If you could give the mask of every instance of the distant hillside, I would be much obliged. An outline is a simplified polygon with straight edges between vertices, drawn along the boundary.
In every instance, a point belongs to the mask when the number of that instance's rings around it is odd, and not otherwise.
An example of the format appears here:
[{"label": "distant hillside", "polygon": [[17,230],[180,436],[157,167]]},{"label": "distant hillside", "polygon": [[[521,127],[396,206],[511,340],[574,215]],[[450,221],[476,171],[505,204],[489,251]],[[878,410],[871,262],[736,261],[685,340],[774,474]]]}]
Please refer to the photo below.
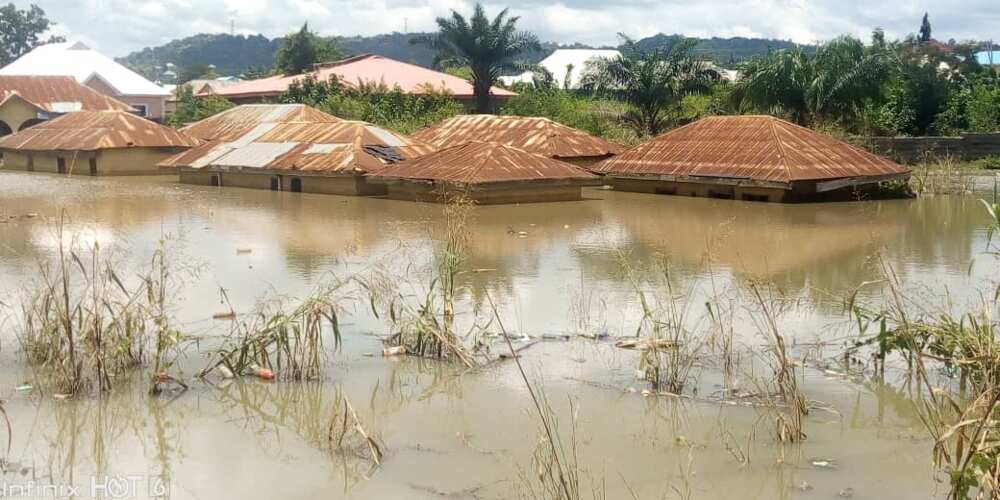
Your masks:
[{"label": "distant hillside", "polygon": [[[282,42],[282,38],[270,39],[261,35],[201,34],[170,42],[159,47],[147,48],[119,59],[123,63],[151,79],[169,83],[174,82],[166,73],[169,68],[175,73],[183,73],[183,68],[214,65],[219,75],[240,75],[251,69],[268,71],[273,65],[275,55]],[[372,36],[332,37],[347,55],[372,53],[428,67],[433,64],[434,52],[423,45],[414,45],[410,41],[423,33],[391,33]],[[792,42],[777,40],[738,38],[701,39],[694,52],[725,66],[732,65],[755,55],[796,46]],[[683,36],[660,34],[637,41],[642,48],[669,47]],[[582,44],[563,45],[544,42],[543,51],[526,55],[527,62],[537,62],[557,48],[590,48]]]},{"label": "distant hillside", "polygon": [[280,39],[271,40],[261,35],[252,36],[220,34],[201,34],[173,41],[158,47],[146,48],[117,60],[150,79],[171,83],[171,79],[163,76],[168,64],[174,64],[174,72],[179,72],[181,68],[214,64],[218,73],[222,75],[239,75],[251,67],[270,69],[273,64],[274,56],[280,44]]},{"label": "distant hillside", "polygon": [[[781,40],[737,37],[731,38],[722,38],[715,37],[707,39],[700,39],[694,49],[694,53],[724,66],[733,66],[756,55],[766,54],[771,51],[796,48],[800,45],[793,42]],[[667,35],[660,34],[638,40],[637,44],[643,49],[668,48],[679,41],[685,38],[682,34]],[[815,46],[800,46],[807,52],[814,50]]]}]

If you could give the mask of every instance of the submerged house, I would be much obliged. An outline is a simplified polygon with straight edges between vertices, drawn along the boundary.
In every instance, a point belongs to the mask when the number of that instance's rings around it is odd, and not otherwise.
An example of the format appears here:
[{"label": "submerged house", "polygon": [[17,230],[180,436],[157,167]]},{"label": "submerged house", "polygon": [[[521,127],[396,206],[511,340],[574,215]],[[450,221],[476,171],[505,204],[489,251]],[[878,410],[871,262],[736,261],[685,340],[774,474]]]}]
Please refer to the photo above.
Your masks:
[{"label": "submerged house", "polygon": [[497,115],[460,115],[445,120],[416,132],[413,138],[444,148],[455,146],[474,141],[496,142],[537,154],[582,166],[587,166],[622,152],[626,147],[602,139],[542,117],[505,116]]},{"label": "submerged house", "polygon": [[202,145],[159,163],[162,168],[179,169],[181,183],[300,192],[347,195],[377,195],[386,193],[385,186],[367,183],[364,173],[407,159],[432,152],[434,148],[365,122],[342,120],[302,105],[244,105],[181,129],[192,137],[207,141]]},{"label": "submerged house", "polygon": [[[372,85],[384,85],[390,89],[397,88],[406,94],[423,95],[434,92],[446,92],[456,100],[470,106],[474,105],[474,90],[472,84],[466,80],[456,76],[382,56],[370,54],[363,54],[338,61],[316,65],[313,71],[300,75],[280,75],[254,80],[250,80],[215,90],[213,94],[224,97],[237,104],[258,103],[275,99],[288,90],[291,84],[309,75],[324,82],[336,76],[345,86]],[[517,94],[495,86],[490,92],[494,100],[502,102]]]},{"label": "submerged house", "polygon": [[63,76],[0,76],[0,137],[5,136],[67,113],[84,110],[91,111],[132,111],[128,105],[80,84],[73,77]]},{"label": "submerged house", "polygon": [[447,202],[457,196],[479,204],[498,204],[580,200],[583,186],[600,184],[599,177],[577,166],[495,142],[470,142],[411,160],[405,161],[370,173],[371,180],[388,186],[388,198],[413,201]]},{"label": "submerged house", "polygon": [[161,173],[156,165],[167,158],[198,144],[197,140],[175,130],[139,117],[127,111],[79,111],[61,116],[0,139],[0,152],[3,156],[3,169],[69,174],[104,175],[145,175]]},{"label": "submerged house", "polygon": [[677,195],[778,202],[824,201],[857,199],[859,193],[875,193],[886,182],[907,180],[912,172],[909,168],[834,138],[771,116],[720,116],[706,118],[668,132],[595,166],[592,170],[605,176],[606,182],[617,190]]},{"label": "submerged house", "polygon": [[156,121],[163,120],[165,104],[170,92],[112,59],[92,49],[82,42],[66,42],[45,44],[37,47],[0,70],[0,75],[73,76],[79,83],[127,104],[140,116]]}]

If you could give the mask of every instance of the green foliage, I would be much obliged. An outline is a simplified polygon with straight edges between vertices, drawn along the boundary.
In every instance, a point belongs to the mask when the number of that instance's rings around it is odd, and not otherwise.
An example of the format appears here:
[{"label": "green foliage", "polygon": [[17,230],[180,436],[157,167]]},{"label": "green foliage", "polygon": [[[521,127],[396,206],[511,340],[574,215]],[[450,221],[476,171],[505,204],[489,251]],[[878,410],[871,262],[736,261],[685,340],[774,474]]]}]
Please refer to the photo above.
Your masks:
[{"label": "green foliage", "polygon": [[343,58],[343,54],[330,40],[321,38],[311,31],[306,22],[299,31],[286,37],[276,55],[275,62],[275,71],[280,74],[291,75],[299,74],[311,70],[315,64],[337,60]]},{"label": "green foliage", "polygon": [[627,107],[618,101],[586,95],[582,93],[562,90],[551,86],[522,85],[516,88],[518,95],[508,100],[501,109],[501,113],[508,115],[545,117],[557,122],[618,143],[629,144],[637,143],[639,138],[633,131],[623,126],[620,116],[627,111]]},{"label": "green foliage", "polygon": [[629,108],[621,118],[640,135],[657,135],[674,123],[674,119],[680,110],[682,99],[688,95],[708,92],[717,76],[704,62],[695,61],[689,53],[696,42],[692,40],[672,45],[669,50],[645,51],[635,42],[622,35],[624,43],[621,55],[613,59],[599,59],[594,63],[590,72],[583,77],[582,84],[603,94],[611,95],[628,104]]},{"label": "green foliage", "polygon": [[868,50],[860,40],[844,35],[821,46],[813,56],[800,50],[780,51],[752,59],[741,66],[742,78],[735,86],[732,97],[740,110],[769,113],[785,116],[798,123],[813,126],[831,122],[844,126],[858,122],[858,118],[862,116],[868,102],[879,97],[882,86],[890,77],[889,55],[882,50]]},{"label": "green foliage", "polygon": [[231,108],[233,104],[225,98],[214,95],[202,97],[196,97],[192,88],[186,84],[177,88],[177,107],[175,112],[168,120],[168,124],[174,127],[180,127],[206,118]]},{"label": "green foliage", "polygon": [[515,60],[523,53],[542,48],[534,34],[517,29],[518,16],[508,17],[508,10],[503,10],[492,20],[488,19],[482,5],[477,3],[471,18],[467,19],[453,10],[451,18],[439,17],[437,21],[439,31],[436,35],[419,39],[417,43],[423,43],[437,51],[436,66],[443,67],[469,66],[471,73],[471,82],[474,89],[477,111],[481,113],[492,112],[491,91],[502,71],[516,69],[520,64]]},{"label": "green foliage", "polygon": [[33,4],[27,9],[18,9],[15,4],[10,3],[5,6],[0,7],[0,67],[7,65],[36,47],[48,43],[65,42],[65,38],[53,36],[44,41],[40,38],[56,24],[48,19],[43,9]]},{"label": "green foliage", "polygon": [[992,86],[980,85],[973,88],[967,108],[968,120],[968,131],[985,133],[994,132],[1000,132],[1000,86],[995,84]]},{"label": "green foliage", "polygon": [[922,21],[919,31],[918,40],[921,42],[928,42],[932,40],[932,30],[931,25],[929,21],[929,14],[925,12]]},{"label": "green foliage", "polygon": [[306,104],[343,119],[364,121],[408,134],[428,125],[463,112],[463,107],[446,92],[429,89],[422,95],[407,94],[397,87],[389,89],[385,84],[369,84],[352,87],[346,86],[336,78],[323,82],[310,75],[293,83],[280,98],[281,102]]}]

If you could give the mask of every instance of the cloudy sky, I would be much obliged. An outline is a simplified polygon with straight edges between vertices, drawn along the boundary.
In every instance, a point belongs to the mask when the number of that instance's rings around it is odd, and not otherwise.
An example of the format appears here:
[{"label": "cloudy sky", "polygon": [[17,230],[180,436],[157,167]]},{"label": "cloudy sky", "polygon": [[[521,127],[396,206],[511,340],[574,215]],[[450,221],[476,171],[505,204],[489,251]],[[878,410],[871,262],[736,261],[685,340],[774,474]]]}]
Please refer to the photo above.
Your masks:
[{"label": "cloudy sky", "polygon": [[[772,37],[806,43],[824,40],[845,32],[867,38],[873,27],[882,26],[892,38],[915,31],[924,12],[929,10],[936,39],[1000,39],[1000,0],[562,0],[510,0],[506,3],[493,3],[485,3],[491,15],[506,6],[522,18],[522,26],[533,31],[545,40],[563,43],[614,44],[619,30],[637,38],[658,33],[681,33],[692,36],[723,36]],[[113,57],[197,33],[229,32],[232,23],[237,33],[277,36],[287,33],[308,20],[314,29],[324,35],[366,35],[398,31],[432,30],[435,18],[454,9],[465,12],[471,10],[472,1],[453,0],[13,0],[20,8],[36,2],[58,23],[57,32],[75,40],[82,40]]]}]

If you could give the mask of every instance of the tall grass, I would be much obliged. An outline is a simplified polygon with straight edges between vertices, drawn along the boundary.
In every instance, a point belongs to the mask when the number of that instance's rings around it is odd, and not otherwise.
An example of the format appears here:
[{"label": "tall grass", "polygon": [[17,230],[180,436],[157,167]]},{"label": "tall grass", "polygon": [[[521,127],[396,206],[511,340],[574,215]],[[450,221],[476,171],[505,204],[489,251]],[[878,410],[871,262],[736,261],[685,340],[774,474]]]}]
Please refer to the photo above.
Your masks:
[{"label": "tall grass", "polygon": [[273,371],[281,380],[317,380],[322,374],[325,337],[331,336],[338,349],[342,340],[339,324],[339,317],[344,303],[353,297],[346,291],[349,281],[339,281],[322,285],[310,295],[298,301],[293,301],[283,298],[268,299],[259,304],[255,311],[242,317],[234,315],[231,332],[222,346],[216,350],[209,365],[201,372],[202,377],[214,369],[223,365],[231,374],[246,374],[262,368]]},{"label": "tall grass", "polygon": [[157,390],[162,379],[174,377],[162,373],[170,368],[169,358],[183,339],[183,335],[171,327],[167,309],[170,274],[165,250],[162,244],[152,260],[151,270],[139,276],[138,286],[131,286],[122,278],[116,261],[97,244],[85,247],[76,244],[66,230],[66,224],[62,221],[56,229],[58,247],[54,260],[39,262],[37,276],[21,306],[20,331],[18,337],[28,362],[37,368],[38,373],[59,393],[73,395],[96,387],[100,392],[111,389],[115,380],[148,362],[147,350],[150,343],[155,345],[153,356],[153,390]]}]

